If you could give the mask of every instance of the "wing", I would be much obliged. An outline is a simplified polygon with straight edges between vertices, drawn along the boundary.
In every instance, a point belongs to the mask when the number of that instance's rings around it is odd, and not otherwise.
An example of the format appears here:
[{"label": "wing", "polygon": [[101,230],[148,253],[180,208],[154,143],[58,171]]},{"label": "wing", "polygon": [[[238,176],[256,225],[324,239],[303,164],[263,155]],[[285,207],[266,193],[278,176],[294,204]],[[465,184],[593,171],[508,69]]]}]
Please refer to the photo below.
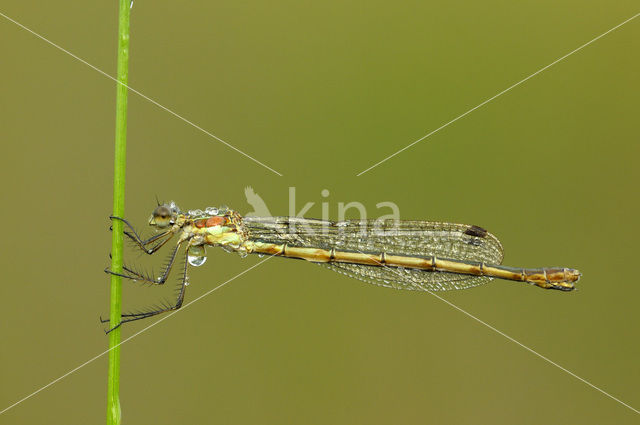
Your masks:
[{"label": "wing", "polygon": [[465,275],[445,272],[434,272],[422,270],[390,267],[385,266],[379,267],[358,264],[338,263],[316,263],[322,266],[350,277],[379,286],[397,289],[424,291],[441,291],[465,289],[484,284],[492,280],[490,277]]},{"label": "wing", "polygon": [[[272,243],[286,243],[290,246],[313,247],[360,252],[378,255],[383,252],[392,255],[419,256],[433,256],[455,260],[480,261],[491,264],[501,264],[504,250],[496,237],[480,227],[461,224],[422,221],[378,220],[359,220],[336,222],[290,217],[245,217],[244,223],[250,239]],[[403,268],[342,263],[320,263],[320,265],[354,278],[377,285],[403,289],[429,291],[438,291],[467,288],[487,283],[492,278],[443,272],[437,272]]]}]

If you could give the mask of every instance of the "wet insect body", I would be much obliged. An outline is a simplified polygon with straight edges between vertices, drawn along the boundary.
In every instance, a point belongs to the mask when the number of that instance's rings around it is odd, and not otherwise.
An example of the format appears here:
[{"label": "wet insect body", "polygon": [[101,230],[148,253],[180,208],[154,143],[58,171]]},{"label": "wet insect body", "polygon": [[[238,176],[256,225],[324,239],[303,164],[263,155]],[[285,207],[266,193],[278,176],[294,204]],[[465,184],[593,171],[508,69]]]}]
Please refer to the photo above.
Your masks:
[{"label": "wet insect body", "polygon": [[335,222],[294,217],[244,217],[229,208],[210,208],[183,212],[173,203],[158,205],[148,223],[159,232],[148,240],[142,240],[128,221],[118,217],[110,218],[123,221],[128,228],[124,234],[147,254],[154,254],[170,240],[177,236],[177,242],[172,251],[166,268],[159,277],[144,275],[125,265],[122,273],[109,272],[130,279],[157,284],[165,283],[178,256],[183,255],[186,260],[181,275],[178,296],[175,303],[143,312],[123,314],[122,323],[137,320],[180,308],[183,302],[188,279],[187,270],[189,265],[200,266],[206,262],[206,246],[216,246],[241,255],[258,254],[305,260],[319,264],[351,277],[381,286],[420,291],[437,291],[463,289],[481,285],[495,278],[528,283],[542,288],[571,291],[580,277],[579,271],[568,268],[518,268],[502,266],[503,250],[498,239],[482,227],[441,222],[390,220],[359,220]]}]

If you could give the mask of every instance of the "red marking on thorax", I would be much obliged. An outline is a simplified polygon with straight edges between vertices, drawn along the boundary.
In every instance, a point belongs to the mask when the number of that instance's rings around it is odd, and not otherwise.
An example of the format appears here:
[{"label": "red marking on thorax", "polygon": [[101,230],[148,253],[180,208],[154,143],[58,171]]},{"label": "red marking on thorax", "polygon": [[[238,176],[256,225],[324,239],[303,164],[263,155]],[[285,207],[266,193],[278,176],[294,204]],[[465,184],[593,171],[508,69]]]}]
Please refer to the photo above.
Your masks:
[{"label": "red marking on thorax", "polygon": [[217,216],[213,216],[206,219],[199,219],[194,221],[194,225],[198,228],[213,227],[221,225],[225,223],[225,219],[222,217]]}]

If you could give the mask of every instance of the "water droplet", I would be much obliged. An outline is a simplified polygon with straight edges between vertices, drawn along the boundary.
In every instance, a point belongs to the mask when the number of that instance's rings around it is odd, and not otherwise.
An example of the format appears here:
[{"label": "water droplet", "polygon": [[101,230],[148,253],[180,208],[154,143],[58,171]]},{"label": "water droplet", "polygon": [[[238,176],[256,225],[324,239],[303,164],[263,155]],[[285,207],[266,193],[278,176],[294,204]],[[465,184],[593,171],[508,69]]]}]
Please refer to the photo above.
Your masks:
[{"label": "water droplet", "polygon": [[210,215],[218,215],[219,212],[218,208],[212,207],[207,207],[205,210],[206,213]]},{"label": "water droplet", "polygon": [[195,256],[189,255],[188,258],[188,262],[193,266],[199,266],[203,265],[206,261],[207,257],[205,256]]},{"label": "water droplet", "polygon": [[204,246],[191,246],[188,251],[188,255],[187,257],[189,264],[195,266],[199,266],[203,265],[206,261],[206,252]]}]

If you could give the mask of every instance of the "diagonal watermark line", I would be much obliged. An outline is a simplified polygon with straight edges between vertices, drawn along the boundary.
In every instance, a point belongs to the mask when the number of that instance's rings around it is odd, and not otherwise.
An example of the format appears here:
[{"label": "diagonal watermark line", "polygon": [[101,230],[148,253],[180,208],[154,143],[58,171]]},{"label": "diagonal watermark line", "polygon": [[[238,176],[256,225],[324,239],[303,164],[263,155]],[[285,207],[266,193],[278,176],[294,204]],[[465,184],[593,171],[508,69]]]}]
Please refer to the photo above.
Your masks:
[{"label": "diagonal watermark line", "polygon": [[541,354],[510,336],[487,323],[477,317],[438,295],[430,291],[428,293],[443,302],[483,325],[533,354],[538,357],[563,371],[582,382],[606,396],[640,415],[640,411],[631,406],[605,391],[583,378],[579,376],[545,356]]},{"label": "diagonal watermark line", "polygon": [[269,170],[279,176],[283,176],[281,173],[268,166],[246,153],[217,136],[199,126],[193,122],[185,118],[167,107],[166,107],[149,97],[125,84],[119,81],[114,77],[53,42],[38,33],[6,15],[0,11],[1,16],[59,50],[70,56],[104,76],[126,87],[130,91],[134,93],[165,111],[184,122],[223,144],[233,150]]},{"label": "diagonal watermark line", "polygon": [[486,100],[453,119],[413,142],[366,169],[357,174],[358,177],[401,153],[460,119],[495,99],[514,88],[546,70],[561,61],[577,52],[617,29],[639,16],[640,16],[640,12],[631,17],[612,28],[589,41],[537,71]]},{"label": "diagonal watermark line", "polygon": [[[411,282],[410,284],[419,290],[426,292],[455,309],[514,343],[525,349],[536,356],[570,375],[606,396],[617,402],[640,415],[640,411],[631,406],[605,391],[588,381],[548,358],[503,332],[449,301],[436,294],[432,291],[417,283]],[[373,256],[357,250],[362,254],[367,256],[376,263],[398,275],[404,277],[400,271],[386,265],[378,260],[379,257]]]},{"label": "diagonal watermark line", "polygon": [[208,291],[182,306],[180,309],[173,311],[146,327],[123,340],[115,346],[95,356],[45,385],[35,391],[12,404],[0,411],[0,415],[25,401],[84,367],[107,354],[112,350],[121,345],[134,338],[172,316],[183,310],[187,307],[226,285],[232,281],[274,257],[270,256],[248,268],[219,285]]}]

